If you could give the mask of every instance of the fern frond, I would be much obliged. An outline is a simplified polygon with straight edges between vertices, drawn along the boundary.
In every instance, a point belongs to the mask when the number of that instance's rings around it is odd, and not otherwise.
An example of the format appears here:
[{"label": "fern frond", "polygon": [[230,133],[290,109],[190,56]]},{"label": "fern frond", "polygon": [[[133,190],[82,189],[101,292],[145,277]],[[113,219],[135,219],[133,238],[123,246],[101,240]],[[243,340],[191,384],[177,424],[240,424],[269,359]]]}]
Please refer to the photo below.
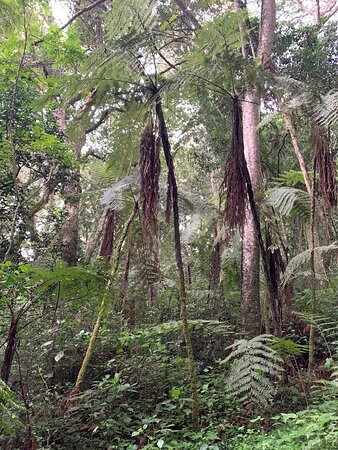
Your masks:
[{"label": "fern frond", "polygon": [[331,90],[325,95],[321,97],[321,101],[319,105],[315,109],[314,114],[315,112],[315,118],[318,120],[319,124],[328,128],[332,126],[337,123],[338,119],[338,90]]},{"label": "fern frond", "polygon": [[221,363],[225,363],[234,359],[235,360],[231,367],[227,381],[226,389],[229,396],[237,399],[240,403],[245,404],[266,406],[272,401],[275,390],[275,386],[274,381],[280,377],[283,370],[282,366],[283,360],[278,356],[277,352],[267,345],[273,343],[273,336],[269,335],[261,335],[249,340],[243,339],[235,342],[231,347],[232,351]]},{"label": "fern frond", "polygon": [[[311,254],[311,250],[309,249],[300,253],[290,260],[288,264],[282,277],[282,282],[284,286],[291,278],[299,275],[299,269],[305,264],[310,263]],[[335,242],[327,246],[314,247],[315,256],[316,254],[319,259],[325,254],[332,252],[336,252],[338,249],[338,243]]]},{"label": "fern frond", "polygon": [[[206,329],[206,330],[227,335],[233,334],[232,329],[227,323],[215,320],[204,320],[198,319],[196,320],[188,320],[189,327],[193,330],[201,330]],[[170,322],[162,323],[162,324],[150,327],[148,327],[146,331],[151,335],[159,335],[169,333],[175,331],[181,331],[182,327],[182,321],[172,321]]]},{"label": "fern frond", "polygon": [[287,216],[293,213],[297,213],[304,217],[308,217],[310,214],[310,198],[308,194],[302,190],[290,187],[282,186],[284,187],[276,187],[268,190],[266,194],[266,204],[271,207],[277,210],[283,216]]},{"label": "fern frond", "polygon": [[137,173],[133,173],[128,175],[117,182],[105,192],[101,199],[101,204],[107,206],[111,209],[117,211],[123,209],[124,205],[124,197],[125,191],[130,190],[134,187],[138,186],[139,176]]}]

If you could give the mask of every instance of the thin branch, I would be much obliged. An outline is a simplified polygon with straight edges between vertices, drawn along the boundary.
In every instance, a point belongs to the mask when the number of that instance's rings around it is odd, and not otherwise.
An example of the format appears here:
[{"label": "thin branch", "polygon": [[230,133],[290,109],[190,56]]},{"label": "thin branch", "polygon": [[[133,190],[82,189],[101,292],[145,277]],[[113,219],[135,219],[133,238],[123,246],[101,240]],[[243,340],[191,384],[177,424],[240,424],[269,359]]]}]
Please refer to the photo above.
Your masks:
[{"label": "thin branch", "polygon": [[[84,8],[78,12],[72,17],[62,26],[61,25],[60,30],[63,30],[73,23],[77,18],[81,16],[85,13],[93,9],[101,4],[102,4],[107,1],[105,0],[97,0],[97,1],[90,5]],[[36,41],[35,41],[33,45],[35,46],[38,45],[44,41],[44,37]]]}]

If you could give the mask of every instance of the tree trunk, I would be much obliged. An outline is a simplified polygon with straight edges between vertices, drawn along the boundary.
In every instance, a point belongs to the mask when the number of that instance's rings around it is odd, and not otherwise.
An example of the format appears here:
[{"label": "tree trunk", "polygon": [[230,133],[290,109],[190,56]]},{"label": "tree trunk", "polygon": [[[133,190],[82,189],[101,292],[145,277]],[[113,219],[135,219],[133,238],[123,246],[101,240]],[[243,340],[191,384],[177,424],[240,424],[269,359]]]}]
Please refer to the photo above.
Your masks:
[{"label": "tree trunk", "polygon": [[[80,167],[76,167],[70,170],[69,179],[65,187],[65,209],[67,213],[67,218],[63,226],[61,233],[62,244],[61,259],[69,266],[73,266],[77,265],[78,255],[79,227],[79,209],[81,192],[80,171]],[[86,139],[85,134],[76,140],[76,142],[72,142],[67,139],[67,143],[73,146],[73,151],[76,163],[79,164],[81,157],[81,151]],[[61,108],[53,112],[58,123],[60,131],[65,134],[66,134],[68,126],[67,125],[66,111]]]},{"label": "tree trunk", "polygon": [[[220,295],[221,266],[221,246],[219,241],[212,246],[210,258],[209,277],[209,286],[208,301],[210,305],[213,319],[217,318],[218,314]],[[218,235],[217,224],[214,230],[214,239],[217,239]]]},{"label": "tree trunk", "polygon": [[63,226],[62,235],[62,250],[61,259],[69,266],[74,266],[77,264],[78,256],[79,225],[79,210],[81,189],[80,180],[80,170],[76,168],[72,174],[73,181],[67,186],[66,191],[67,199],[66,197],[65,208],[68,216]]},{"label": "tree trunk", "polygon": [[107,283],[96,320],[93,329],[83,361],[76,380],[74,387],[70,393],[70,396],[74,395],[81,391],[82,386],[87,374],[89,365],[94,351],[102,321],[105,315],[108,304],[109,304],[111,288],[118,269],[121,250],[123,244],[127,236],[129,229],[138,209],[138,203],[136,202],[130,215],[125,225],[121,235],[115,247],[111,265],[111,274]]},{"label": "tree trunk", "polygon": [[310,221],[311,235],[311,241],[310,245],[311,255],[310,261],[311,271],[311,320],[309,338],[309,350],[308,371],[311,372],[314,366],[315,344],[315,316],[317,312],[317,299],[316,272],[315,249],[314,251],[315,246],[316,226],[315,222],[316,204],[316,157],[315,155],[313,165],[313,185],[311,201],[311,217]]},{"label": "tree trunk", "polygon": [[15,352],[16,349],[17,335],[18,320],[19,320],[18,316],[14,314],[11,318],[11,321],[8,336],[7,343],[5,351],[4,358],[1,369],[1,379],[7,384],[9,379],[10,373]]},{"label": "tree trunk", "polygon": [[114,237],[116,222],[116,213],[112,210],[108,210],[105,221],[104,228],[104,234],[99,254],[99,256],[103,257],[108,262],[112,253],[114,241]]},{"label": "tree trunk", "polygon": [[185,284],[185,279],[183,262],[179,224],[180,225],[178,199],[178,191],[173,160],[171,152],[171,148],[165,121],[163,114],[162,105],[159,95],[156,100],[156,111],[159,123],[159,131],[161,138],[168,171],[168,176],[171,200],[172,200],[174,228],[175,252],[179,278],[180,317],[182,322],[182,329],[185,341],[188,359],[189,378],[190,384],[192,403],[192,426],[195,431],[199,428],[199,409],[195,363],[191,338],[187,317],[186,304],[187,300]]},{"label": "tree trunk", "polygon": [[[260,334],[261,326],[259,277],[260,267],[259,263],[260,259],[259,245],[253,216],[249,205],[247,205],[243,230],[242,269],[242,282],[241,286],[242,302],[242,307],[244,322],[244,328],[247,333],[252,336]],[[258,125],[260,121],[260,97],[256,89],[252,89],[250,93],[248,90],[242,103],[243,119],[243,130],[244,152],[248,170],[257,205],[257,200],[260,184],[261,170],[260,157],[259,136],[257,130]]]},{"label": "tree trunk", "polygon": [[92,258],[99,241],[100,238],[103,232],[107,215],[109,211],[108,207],[106,207],[103,212],[99,220],[99,222],[97,227],[95,231],[90,237],[88,240],[85,252],[85,255],[84,260],[85,264],[89,264]]},{"label": "tree trunk", "polygon": [[301,151],[297,137],[296,131],[292,122],[291,118],[288,114],[284,113],[283,114],[284,123],[286,128],[289,132],[294,150],[296,156],[298,160],[301,171],[303,175],[307,191],[311,197],[312,190],[311,192],[311,184],[307,169],[306,164]]},{"label": "tree trunk", "polygon": [[128,236],[124,267],[120,290],[120,294],[121,302],[127,322],[127,326],[128,330],[132,330],[134,326],[135,321],[134,314],[134,306],[130,300],[128,293],[128,286],[130,263],[131,252],[132,240],[132,228],[130,228]]},{"label": "tree trunk", "polygon": [[[255,335],[260,333],[261,325],[260,302],[259,281],[259,244],[254,220],[251,209],[247,205],[243,233],[242,274],[242,300],[244,319],[244,325],[245,331],[251,335]],[[257,130],[260,120],[260,96],[257,87],[248,86],[244,97],[244,101],[242,105],[243,117],[243,129],[244,151],[246,162],[252,185],[256,205],[259,205],[259,195],[261,171],[260,156],[260,146],[259,135]],[[263,68],[267,69],[271,64],[271,54],[273,43],[276,20],[276,9],[275,0],[262,0],[259,44],[257,54]]]}]

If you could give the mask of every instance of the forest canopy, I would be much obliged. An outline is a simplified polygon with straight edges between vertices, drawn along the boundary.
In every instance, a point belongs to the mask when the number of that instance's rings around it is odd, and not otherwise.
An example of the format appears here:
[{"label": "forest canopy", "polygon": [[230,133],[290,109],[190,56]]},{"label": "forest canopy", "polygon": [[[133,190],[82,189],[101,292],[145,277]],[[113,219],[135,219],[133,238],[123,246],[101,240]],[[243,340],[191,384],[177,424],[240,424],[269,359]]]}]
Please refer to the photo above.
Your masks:
[{"label": "forest canopy", "polygon": [[337,177],[336,165],[338,137],[338,1],[329,0],[0,0],[0,447],[4,449],[162,449],[233,450],[266,449],[334,449],[338,448]]}]

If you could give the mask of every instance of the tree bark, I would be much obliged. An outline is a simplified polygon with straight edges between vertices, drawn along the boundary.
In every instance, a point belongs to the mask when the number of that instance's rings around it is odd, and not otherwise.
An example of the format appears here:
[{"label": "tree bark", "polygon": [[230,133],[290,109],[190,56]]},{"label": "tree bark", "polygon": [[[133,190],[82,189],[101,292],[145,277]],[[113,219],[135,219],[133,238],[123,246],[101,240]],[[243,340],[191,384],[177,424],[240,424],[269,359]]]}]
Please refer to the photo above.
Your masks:
[{"label": "tree bark", "polygon": [[[248,204],[246,210],[243,231],[242,276],[242,287],[241,285],[244,325],[245,331],[252,336],[260,333],[261,325],[260,303],[259,280],[259,243],[257,237],[257,232],[251,209]],[[243,130],[244,152],[248,170],[250,177],[256,204],[259,204],[259,195],[261,170],[260,157],[260,144],[259,135],[257,130],[260,120],[260,103],[261,99],[257,87],[247,86],[246,91],[242,105],[243,117]],[[257,54],[263,68],[269,68],[276,21],[276,9],[275,0],[262,0],[259,42]]]},{"label": "tree bark", "polygon": [[121,302],[127,321],[127,326],[128,330],[132,330],[134,326],[135,321],[134,314],[134,306],[130,300],[128,293],[128,288],[129,274],[131,254],[132,238],[132,228],[130,228],[128,235],[127,245],[124,265],[124,269],[121,282],[120,293]]},{"label": "tree bark", "polygon": [[[73,266],[77,264],[78,256],[79,226],[79,209],[81,192],[80,171],[80,167],[76,167],[70,170],[69,177],[64,189],[66,197],[65,202],[65,210],[68,215],[61,232],[62,245],[61,258],[68,266]],[[59,128],[62,133],[66,134],[68,126],[67,125],[66,111],[61,108],[54,111],[54,115],[58,123]],[[76,163],[79,163],[81,159],[81,151],[86,139],[85,134],[75,142],[68,141],[67,143],[73,146],[73,151]]]},{"label": "tree bark", "polygon": [[79,225],[79,210],[81,189],[80,180],[80,172],[77,168],[73,174],[73,181],[68,185],[66,190],[68,196],[65,205],[65,209],[68,215],[63,227],[62,234],[62,250],[61,259],[69,266],[74,266],[77,264],[78,256]]},{"label": "tree bark", "polygon": [[99,254],[99,256],[103,257],[108,262],[112,253],[114,241],[115,228],[116,224],[116,216],[115,211],[109,210],[107,213],[104,226],[104,234]]},{"label": "tree bark", "polygon": [[[242,281],[241,285],[242,307],[244,322],[244,329],[250,335],[254,336],[260,334],[261,326],[259,276],[260,268],[260,255],[255,223],[249,204],[247,204],[243,229],[242,270]],[[256,205],[260,184],[261,173],[260,152],[260,146],[257,128],[260,121],[260,97],[256,89],[252,89],[251,91],[247,91],[242,105],[243,117],[243,131],[244,153],[255,197]]]},{"label": "tree bark", "polygon": [[92,258],[99,241],[100,238],[103,232],[107,215],[109,211],[109,207],[106,207],[100,217],[98,225],[95,231],[90,237],[88,240],[85,252],[85,255],[84,260],[85,264],[89,264]]}]

